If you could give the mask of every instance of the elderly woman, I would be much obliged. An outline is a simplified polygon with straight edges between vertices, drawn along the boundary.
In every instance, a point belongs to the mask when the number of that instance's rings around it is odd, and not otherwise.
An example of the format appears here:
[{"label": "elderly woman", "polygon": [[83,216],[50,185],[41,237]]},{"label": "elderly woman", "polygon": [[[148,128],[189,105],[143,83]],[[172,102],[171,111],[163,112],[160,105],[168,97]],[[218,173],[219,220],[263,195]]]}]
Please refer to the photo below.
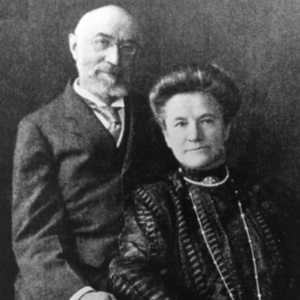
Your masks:
[{"label": "elderly woman", "polygon": [[229,77],[216,67],[211,66],[203,70],[195,69],[187,69],[175,72],[161,79],[154,87],[150,95],[150,103],[155,117],[162,129],[167,145],[172,151],[179,165],[178,170],[167,175],[164,180],[137,188],[128,199],[125,209],[125,226],[120,239],[120,247],[121,255],[111,263],[110,276],[117,299],[156,299],[183,299],[188,300],[199,299],[222,300],[249,299],[253,300],[288,299],[279,294],[288,283],[284,274],[280,229],[277,228],[279,212],[271,196],[252,179],[240,174],[228,167],[226,160],[225,144],[229,136],[232,120],[240,107],[240,96],[236,86]]}]

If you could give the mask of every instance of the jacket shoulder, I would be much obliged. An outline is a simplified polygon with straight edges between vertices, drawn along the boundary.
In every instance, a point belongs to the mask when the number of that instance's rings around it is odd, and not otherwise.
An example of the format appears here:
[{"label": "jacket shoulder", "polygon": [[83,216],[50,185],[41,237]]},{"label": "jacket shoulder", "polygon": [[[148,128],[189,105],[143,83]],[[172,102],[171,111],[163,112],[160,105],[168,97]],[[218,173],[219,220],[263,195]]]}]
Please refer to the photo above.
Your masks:
[{"label": "jacket shoulder", "polygon": [[37,125],[41,125],[46,123],[54,119],[58,119],[62,114],[64,110],[64,108],[63,95],[59,95],[57,98],[46,105],[38,109],[30,114],[26,116],[21,120],[20,124],[33,123]]},{"label": "jacket shoulder", "polygon": [[300,210],[299,201],[296,194],[286,185],[281,181],[275,178],[266,180],[264,178],[233,170],[231,170],[231,173],[237,186],[242,193],[244,199],[254,208],[262,213],[265,217],[270,219],[274,224],[282,222],[286,223],[284,227],[286,228],[288,223],[300,220],[297,216]]}]

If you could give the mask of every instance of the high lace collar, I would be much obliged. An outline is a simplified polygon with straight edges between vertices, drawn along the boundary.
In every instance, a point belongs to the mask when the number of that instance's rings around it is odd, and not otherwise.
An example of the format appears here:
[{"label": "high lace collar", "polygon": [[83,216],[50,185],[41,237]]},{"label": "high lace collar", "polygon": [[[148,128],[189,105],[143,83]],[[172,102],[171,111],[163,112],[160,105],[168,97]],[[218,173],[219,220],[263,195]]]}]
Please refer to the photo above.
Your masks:
[{"label": "high lace collar", "polygon": [[205,182],[207,178],[214,178],[216,182],[220,182],[221,181],[226,177],[227,173],[225,164],[222,164],[222,165],[216,168],[209,170],[205,170],[205,171],[197,169],[190,169],[185,167],[181,167],[180,170],[181,174],[185,177],[191,180],[201,182]]}]

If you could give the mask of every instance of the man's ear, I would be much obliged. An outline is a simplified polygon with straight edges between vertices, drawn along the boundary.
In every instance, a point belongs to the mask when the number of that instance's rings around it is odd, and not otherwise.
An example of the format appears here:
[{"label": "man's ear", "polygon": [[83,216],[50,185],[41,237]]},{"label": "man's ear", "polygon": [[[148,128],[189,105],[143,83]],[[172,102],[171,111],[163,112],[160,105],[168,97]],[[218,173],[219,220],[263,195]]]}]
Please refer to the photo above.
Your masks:
[{"label": "man's ear", "polygon": [[73,58],[76,62],[77,58],[77,36],[75,34],[71,33],[70,35],[69,33],[69,48]]}]

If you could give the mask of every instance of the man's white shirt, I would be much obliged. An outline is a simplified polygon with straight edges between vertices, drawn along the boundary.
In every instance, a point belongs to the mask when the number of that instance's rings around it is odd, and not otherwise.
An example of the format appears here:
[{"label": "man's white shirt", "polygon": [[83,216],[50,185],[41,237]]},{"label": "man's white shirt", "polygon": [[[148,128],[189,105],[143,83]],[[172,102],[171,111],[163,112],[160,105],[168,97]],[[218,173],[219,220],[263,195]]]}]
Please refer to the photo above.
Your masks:
[{"label": "man's white shirt", "polygon": [[[73,86],[73,88],[78,95],[87,100],[93,102],[96,106],[101,107],[107,107],[107,104],[105,103],[100,99],[99,98],[80,86],[79,83],[79,78],[78,78],[74,81]],[[122,98],[115,100],[111,105],[111,107],[117,107],[122,108],[120,116],[122,127],[121,132],[119,138],[117,142],[117,147],[119,147],[123,137],[124,131],[125,125],[124,127],[125,119],[125,111],[124,106],[125,108],[124,99]],[[110,124],[99,112],[93,110],[94,113],[98,119],[103,125],[107,130]]]}]

